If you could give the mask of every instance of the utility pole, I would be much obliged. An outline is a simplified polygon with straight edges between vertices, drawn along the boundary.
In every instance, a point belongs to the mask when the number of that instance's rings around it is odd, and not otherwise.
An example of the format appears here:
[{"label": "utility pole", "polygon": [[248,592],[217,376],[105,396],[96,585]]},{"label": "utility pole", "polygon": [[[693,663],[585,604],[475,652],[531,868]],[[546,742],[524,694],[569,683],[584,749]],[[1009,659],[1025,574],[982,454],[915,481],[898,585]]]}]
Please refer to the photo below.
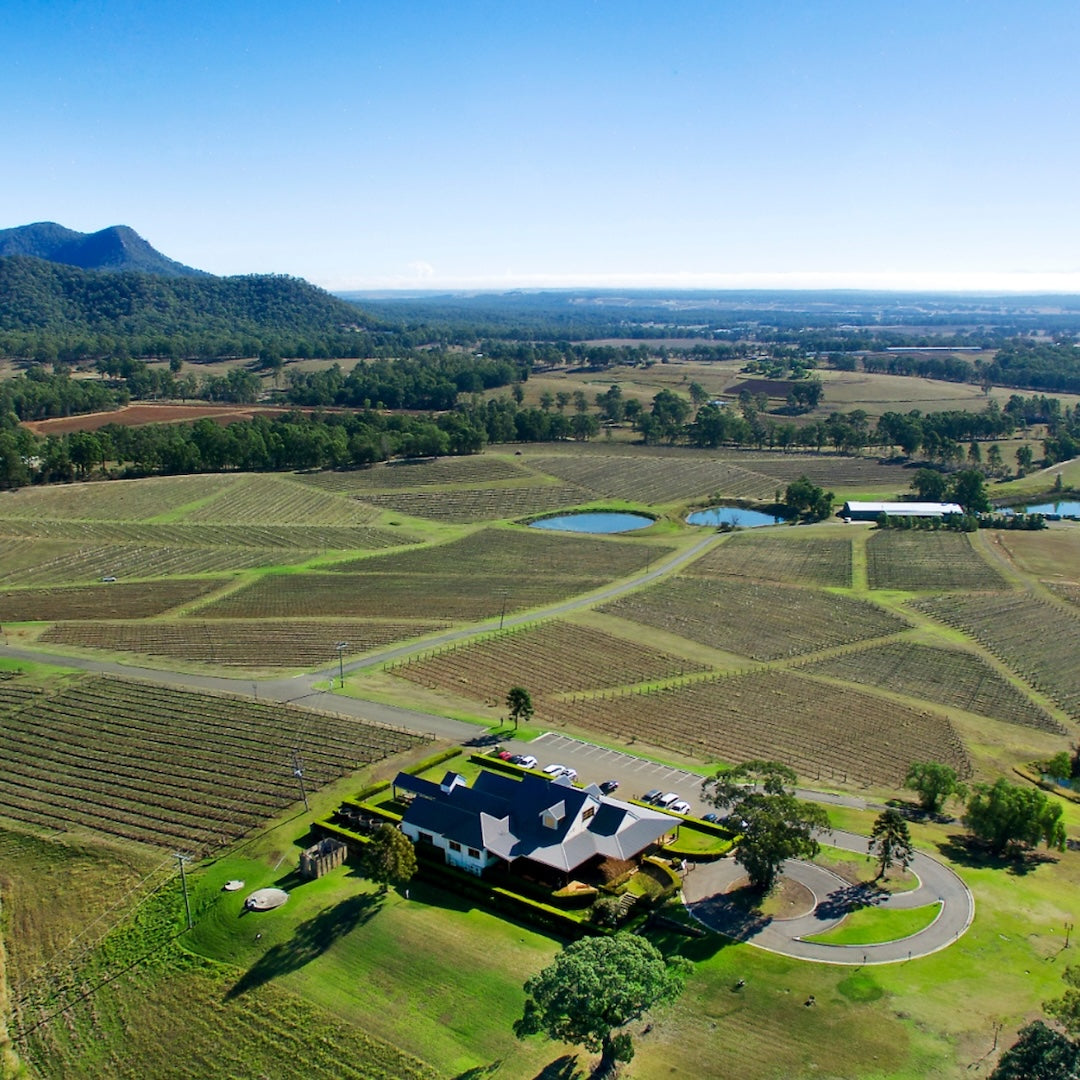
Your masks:
[{"label": "utility pole", "polygon": [[193,927],[189,897],[186,881],[186,875],[185,866],[191,857],[180,853],[174,853],[177,859],[179,864],[185,908],[187,928],[190,931]]},{"label": "utility pole", "polygon": [[344,651],[348,648],[348,642],[336,642],[335,648],[337,649],[339,660],[339,676],[340,688],[344,689],[343,658]]},{"label": "utility pole", "polygon": [[501,593],[501,605],[499,629],[502,630],[503,628],[505,612],[506,609],[507,595],[505,588]]},{"label": "utility pole", "polygon": [[303,774],[299,758],[298,748],[294,748],[293,753],[293,775],[298,781],[301,798],[303,800],[305,811],[309,811],[309,805],[304,783]]}]

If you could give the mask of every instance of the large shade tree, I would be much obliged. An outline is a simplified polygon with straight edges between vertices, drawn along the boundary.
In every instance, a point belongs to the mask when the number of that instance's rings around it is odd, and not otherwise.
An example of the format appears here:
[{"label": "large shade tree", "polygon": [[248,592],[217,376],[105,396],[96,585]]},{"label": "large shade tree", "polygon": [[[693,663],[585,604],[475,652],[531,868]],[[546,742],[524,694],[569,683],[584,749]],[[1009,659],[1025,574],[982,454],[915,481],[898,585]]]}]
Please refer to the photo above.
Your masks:
[{"label": "large shade tree", "polygon": [[667,961],[654,945],[640,936],[619,932],[611,937],[583,939],[568,946],[550,965],[525,982],[526,1001],[522,1017],[515,1022],[514,1031],[519,1038],[537,1034],[602,1053],[597,1076],[609,1074],[619,1061],[629,1061],[633,1055],[632,1040],[623,1027],[654,1007],[671,1001],[680,994],[690,962],[678,957]]},{"label": "large shade tree", "polygon": [[1065,827],[1062,819],[1063,809],[1060,802],[1050,799],[1042,792],[1032,787],[1011,784],[1000,777],[993,785],[976,785],[963,819],[965,826],[994,853],[1001,854],[1012,848],[1036,847],[1040,842],[1062,851],[1065,846]]},{"label": "large shade tree", "polygon": [[793,792],[798,777],[792,769],[778,762],[754,760],[720,772],[705,783],[704,796],[731,815],[742,834],[737,846],[735,860],[746,870],[751,886],[767,893],[775,886],[783,862],[790,858],[814,858],[820,849],[815,833],[828,829],[828,819],[824,809],[797,799]]},{"label": "large shade tree", "polygon": [[957,772],[951,767],[939,762],[915,762],[910,765],[903,785],[916,792],[922,809],[929,813],[939,813],[949,797],[965,798],[968,791],[960,781]]}]

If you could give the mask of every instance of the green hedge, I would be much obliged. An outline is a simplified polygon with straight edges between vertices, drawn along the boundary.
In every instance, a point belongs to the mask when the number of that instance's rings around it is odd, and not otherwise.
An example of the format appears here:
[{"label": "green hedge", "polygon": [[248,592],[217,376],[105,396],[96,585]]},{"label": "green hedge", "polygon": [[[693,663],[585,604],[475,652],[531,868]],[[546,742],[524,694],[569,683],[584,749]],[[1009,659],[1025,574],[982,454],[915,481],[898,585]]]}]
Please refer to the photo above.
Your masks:
[{"label": "green hedge", "polygon": [[476,901],[499,912],[503,912],[542,929],[552,931],[564,937],[578,938],[584,935],[601,935],[609,932],[566,911],[523,895],[503,886],[494,886],[484,879],[427,856],[418,849],[419,861],[419,875],[426,880],[457,894]]},{"label": "green hedge", "polygon": [[722,841],[715,849],[702,850],[698,848],[691,848],[680,845],[678,839],[666,845],[661,849],[672,856],[701,862],[714,861],[727,855],[734,846],[734,841],[730,840]]},{"label": "green hedge", "polygon": [[518,777],[529,774],[549,778],[540,769],[529,769],[487,754],[474,753],[469,758],[470,762],[478,765],[484,768],[488,768]]},{"label": "green hedge", "polygon": [[[459,747],[453,747],[424,759],[404,771],[409,775],[417,775],[442,763],[462,755],[464,751]],[[364,787],[350,799],[345,801],[352,805],[360,806],[377,794],[381,793],[392,786],[392,781],[388,780]]]}]

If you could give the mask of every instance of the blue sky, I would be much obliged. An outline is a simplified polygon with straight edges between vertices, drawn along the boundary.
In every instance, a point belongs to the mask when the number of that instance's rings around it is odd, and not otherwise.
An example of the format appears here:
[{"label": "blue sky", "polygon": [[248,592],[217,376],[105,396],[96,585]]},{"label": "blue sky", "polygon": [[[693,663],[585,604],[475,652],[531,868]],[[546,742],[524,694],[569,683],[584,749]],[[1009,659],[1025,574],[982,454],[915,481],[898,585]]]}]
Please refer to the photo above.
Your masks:
[{"label": "blue sky", "polygon": [[290,272],[331,288],[557,285],[855,286],[1080,290],[1080,5],[1073,0],[904,2],[548,0],[382,0],[215,2],[0,0],[0,131],[6,151],[0,177],[0,228],[49,219],[82,231],[128,223],[168,256],[215,273]]}]

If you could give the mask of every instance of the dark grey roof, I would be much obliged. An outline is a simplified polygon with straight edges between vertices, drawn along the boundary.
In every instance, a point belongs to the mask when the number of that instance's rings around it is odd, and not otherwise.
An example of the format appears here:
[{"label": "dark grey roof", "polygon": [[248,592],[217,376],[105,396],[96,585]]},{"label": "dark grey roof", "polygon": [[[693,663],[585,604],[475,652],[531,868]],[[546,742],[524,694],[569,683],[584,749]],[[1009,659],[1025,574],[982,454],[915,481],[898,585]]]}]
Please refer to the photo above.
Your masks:
[{"label": "dark grey roof", "polygon": [[[509,862],[524,857],[568,872],[595,855],[629,859],[677,825],[670,816],[602,796],[593,789],[581,789],[526,773],[519,779],[483,769],[471,787],[456,785],[446,792],[437,784],[399,773],[394,786],[417,795],[403,821],[471,847],[483,847]],[[587,803],[596,807],[596,812],[582,827],[571,833]],[[556,821],[554,829],[542,822],[547,810]]]}]

